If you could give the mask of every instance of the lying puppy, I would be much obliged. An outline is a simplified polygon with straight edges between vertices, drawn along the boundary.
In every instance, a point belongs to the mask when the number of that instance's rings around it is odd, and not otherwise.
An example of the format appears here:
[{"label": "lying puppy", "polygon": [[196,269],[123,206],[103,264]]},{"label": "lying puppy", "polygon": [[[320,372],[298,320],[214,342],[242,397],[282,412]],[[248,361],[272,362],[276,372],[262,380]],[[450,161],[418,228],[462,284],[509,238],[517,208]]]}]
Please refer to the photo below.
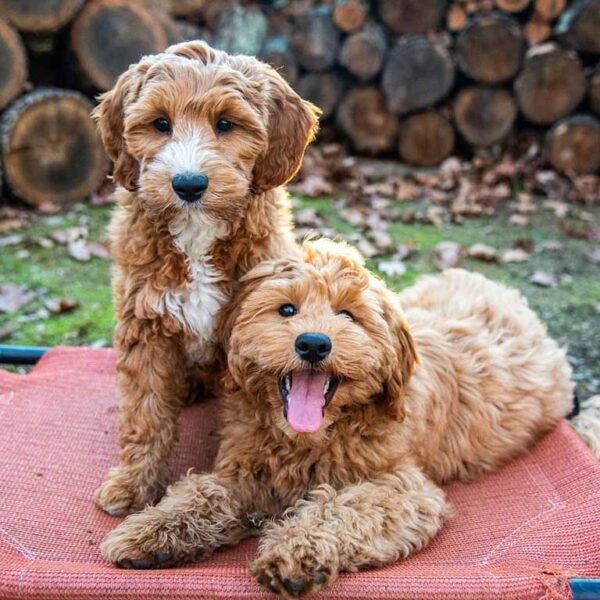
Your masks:
[{"label": "lying puppy", "polygon": [[103,95],[95,114],[104,145],[114,164],[117,208],[110,229],[115,268],[114,281],[116,316],[115,345],[119,352],[117,379],[121,405],[120,464],[111,471],[96,496],[98,504],[112,515],[124,515],[158,499],[167,479],[167,458],[176,441],[177,419],[185,399],[190,395],[191,374],[208,383],[219,379],[219,314],[230,303],[238,278],[264,259],[284,257],[298,253],[291,231],[290,203],[281,186],[294,175],[317,128],[317,109],[300,98],[274,70],[251,57],[226,55],[198,41],[173,46],[160,55],[145,57],[121,76],[113,90]]},{"label": "lying puppy", "polygon": [[265,526],[258,556],[250,567],[257,580],[272,591],[295,597],[333,583],[339,572],[388,564],[422,549],[440,529],[449,510],[439,484],[455,479],[466,480],[495,469],[523,451],[570,410],[573,388],[569,363],[519,293],[465,271],[453,270],[425,280],[397,297],[366,270],[359,255],[349,247],[322,241],[305,244],[305,262],[283,261],[264,263],[248,274],[233,321],[223,414],[222,441],[213,474],[190,474],[171,487],[159,504],[127,518],[101,545],[105,557],[121,566],[139,568],[172,565],[209,556],[215,549],[252,534],[257,514],[278,518]]}]

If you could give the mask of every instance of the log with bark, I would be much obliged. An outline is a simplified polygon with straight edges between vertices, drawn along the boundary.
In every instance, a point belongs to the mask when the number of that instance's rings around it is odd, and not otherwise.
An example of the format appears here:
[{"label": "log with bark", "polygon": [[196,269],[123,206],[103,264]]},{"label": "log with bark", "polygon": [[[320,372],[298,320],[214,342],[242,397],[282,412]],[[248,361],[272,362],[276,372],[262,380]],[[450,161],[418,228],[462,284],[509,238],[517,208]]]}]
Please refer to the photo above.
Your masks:
[{"label": "log with bark", "polygon": [[576,51],[596,54],[600,53],[600,0],[576,0],[563,12],[555,28],[555,32],[561,41]]},{"label": "log with bark", "polygon": [[300,78],[296,85],[296,89],[301,96],[319,107],[322,111],[321,120],[325,120],[332,116],[339,104],[341,99],[345,92],[347,87],[346,83],[342,77],[334,72],[328,73],[307,73]]},{"label": "log with bark", "polygon": [[586,79],[581,62],[576,53],[552,43],[542,45],[531,48],[528,52],[521,72],[515,81],[514,87],[520,109],[526,118],[535,124],[549,124],[569,114],[577,107],[584,97],[586,89]]},{"label": "log with bark", "polygon": [[36,33],[56,31],[68,23],[83,4],[85,0],[0,0],[0,15],[22,31]]},{"label": "log with bark", "polygon": [[600,121],[588,115],[573,115],[559,122],[548,132],[545,151],[548,162],[557,170],[566,173],[596,173],[600,168]]},{"label": "log with bark", "polygon": [[455,71],[454,62],[445,46],[424,36],[407,36],[401,40],[390,52],[384,68],[382,80],[382,88],[385,94],[388,108],[394,113],[399,114],[431,106],[446,96],[452,87],[454,81]]},{"label": "log with bark", "polygon": [[93,104],[80,93],[62,89],[42,88],[22,96],[4,113],[0,125],[0,145],[6,180],[15,195],[34,205],[43,205],[49,203],[60,205],[82,200],[97,189],[104,180],[108,169],[108,161],[95,126],[90,116]]},{"label": "log with bark", "polygon": [[336,26],[343,32],[348,33],[355,31],[361,28],[365,22],[368,11],[366,3],[362,0],[336,0],[333,12],[333,20]]},{"label": "log with bark", "polygon": [[195,20],[202,16],[203,12],[208,4],[206,0],[169,0],[168,4],[169,6],[169,11],[172,16],[179,18],[187,18]]},{"label": "log with bark", "polygon": [[447,5],[445,0],[378,0],[378,7],[379,15],[386,26],[396,34],[422,34],[439,28],[443,20]]},{"label": "log with bark", "polygon": [[25,50],[18,33],[4,21],[0,20],[0,110],[17,97],[24,87],[27,76],[27,62]]},{"label": "log with bark", "polygon": [[111,88],[120,74],[144,55],[156,53],[165,49],[168,44],[168,39],[159,17],[152,11],[140,4],[126,0],[93,0],[84,7],[75,20],[71,34],[71,44],[81,70],[95,88],[104,91]]},{"label": "log with bark", "polygon": [[467,76],[478,82],[489,84],[505,82],[513,78],[519,70],[524,52],[524,41],[522,32],[518,21],[505,15],[493,14],[473,19],[458,35],[456,46],[456,54],[458,65]]},{"label": "log with bark", "polygon": [[507,90],[480,86],[473,86],[462,89],[455,98],[453,105],[454,120],[458,130],[467,142],[477,147],[488,147],[502,142],[511,130],[517,114],[516,104],[511,94]]},{"label": "log with bark", "polygon": [[396,140],[398,125],[396,118],[386,107],[383,95],[379,89],[375,87],[353,88],[346,94],[340,104],[337,114],[337,121],[338,125],[351,141],[357,151],[372,154],[379,154],[392,150]]},{"label": "log with bark", "polygon": [[347,36],[342,45],[339,58],[339,62],[343,66],[353,75],[357,77],[360,81],[365,82],[375,77],[381,70],[384,60],[387,47],[385,32],[379,27],[375,25],[370,25],[360,31]]},{"label": "log with bark", "polygon": [[429,111],[424,113],[414,114],[400,124],[398,151],[403,160],[410,164],[427,167],[437,165],[450,155],[454,149],[455,137],[454,129],[448,120],[437,112]]}]

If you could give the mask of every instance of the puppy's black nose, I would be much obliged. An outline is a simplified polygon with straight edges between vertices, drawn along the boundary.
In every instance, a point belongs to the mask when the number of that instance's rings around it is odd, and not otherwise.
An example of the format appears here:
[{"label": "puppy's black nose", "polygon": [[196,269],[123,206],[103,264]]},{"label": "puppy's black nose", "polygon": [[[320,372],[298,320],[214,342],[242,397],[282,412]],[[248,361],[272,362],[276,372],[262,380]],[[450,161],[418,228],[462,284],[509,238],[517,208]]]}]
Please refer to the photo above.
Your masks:
[{"label": "puppy's black nose", "polygon": [[332,347],[332,343],[329,337],[321,333],[316,333],[311,332],[305,333],[298,336],[295,341],[295,349],[298,355],[304,360],[310,363],[316,363],[324,359],[330,354]]},{"label": "puppy's black nose", "polygon": [[195,174],[187,173],[185,174],[177,175],[172,178],[172,188],[179,197],[181,199],[187,202],[192,202],[199,200],[208,186],[208,177],[203,174]]}]

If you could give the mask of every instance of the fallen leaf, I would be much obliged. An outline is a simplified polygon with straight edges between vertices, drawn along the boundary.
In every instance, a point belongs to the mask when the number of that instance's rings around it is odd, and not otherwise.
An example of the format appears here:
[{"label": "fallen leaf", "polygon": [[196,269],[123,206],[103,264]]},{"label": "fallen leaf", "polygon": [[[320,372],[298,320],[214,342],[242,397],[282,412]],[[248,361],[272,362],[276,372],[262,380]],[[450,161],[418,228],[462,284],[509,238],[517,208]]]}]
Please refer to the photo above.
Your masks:
[{"label": "fallen leaf", "polygon": [[530,257],[529,253],[526,252],[520,248],[516,248],[512,249],[508,249],[503,252],[501,257],[501,261],[505,263],[520,263],[528,261]]},{"label": "fallen leaf", "polygon": [[316,227],[323,225],[323,220],[318,214],[314,207],[307,207],[300,210],[294,212],[294,221],[297,225],[301,226]]},{"label": "fallen leaf", "polygon": [[435,254],[435,258],[434,261],[437,268],[441,270],[457,266],[461,260],[461,247],[458,243],[451,241],[444,241],[437,244],[434,250]]},{"label": "fallen leaf", "polygon": [[529,222],[529,220],[527,216],[520,214],[512,214],[509,219],[509,223],[516,226],[527,226]]},{"label": "fallen leaf", "polygon": [[403,275],[406,271],[406,265],[399,259],[392,259],[394,260],[382,261],[378,263],[378,270],[384,274],[391,277]]},{"label": "fallen leaf", "polygon": [[59,298],[57,299],[48,299],[44,300],[44,306],[52,313],[57,314],[61,314],[73,311],[74,310],[79,307],[79,303],[75,299],[69,298]]},{"label": "fallen leaf", "polygon": [[70,256],[77,260],[81,262],[86,262],[90,260],[92,255],[89,247],[85,239],[81,238],[68,242],[68,251]]},{"label": "fallen leaf", "polygon": [[9,283],[7,284],[0,285],[0,312],[8,313],[12,313],[29,304],[37,297],[36,293],[24,286]]},{"label": "fallen leaf", "polygon": [[559,229],[566,235],[578,239],[582,239],[590,241],[600,241],[600,227],[592,225],[580,225],[572,221],[564,219],[559,222]]},{"label": "fallen leaf", "polygon": [[24,240],[24,236],[19,234],[14,234],[0,238],[0,247],[4,247],[16,245],[20,244]]},{"label": "fallen leaf", "polygon": [[488,245],[481,243],[476,243],[469,247],[467,251],[468,256],[471,258],[487,262],[495,262],[498,258],[496,249]]},{"label": "fallen leaf", "polygon": [[416,253],[418,247],[416,243],[412,242],[408,242],[406,243],[402,243],[397,246],[396,250],[395,257],[401,260],[405,259],[411,256]]},{"label": "fallen leaf", "polygon": [[94,257],[102,259],[110,259],[110,253],[109,249],[106,245],[99,242],[92,242],[88,244],[88,249],[91,255]]},{"label": "fallen leaf", "polygon": [[589,262],[593,264],[600,264],[600,247],[596,247],[586,253],[586,257]]},{"label": "fallen leaf", "polygon": [[365,220],[365,216],[362,210],[355,208],[344,208],[339,211],[339,215],[346,221],[350,224],[354,226],[359,226],[364,224]]},{"label": "fallen leaf", "polygon": [[390,236],[386,231],[380,230],[371,230],[371,237],[374,244],[380,254],[386,252],[391,248],[392,244],[392,240]]},{"label": "fallen leaf", "polygon": [[378,254],[377,250],[373,244],[363,237],[356,243],[357,248],[361,254],[367,258],[370,258]]},{"label": "fallen leaf", "polygon": [[5,326],[1,326],[0,329],[0,340],[4,340],[10,337],[17,329],[17,327],[11,325],[7,325]]},{"label": "fallen leaf", "polygon": [[553,288],[557,286],[557,282],[556,277],[552,274],[548,272],[542,271],[535,271],[529,279],[530,283],[537,285],[541,287],[551,287]]},{"label": "fallen leaf", "polygon": [[563,249],[564,246],[563,243],[557,240],[546,240],[548,241],[543,241],[536,245],[539,250],[546,250],[555,251]]}]

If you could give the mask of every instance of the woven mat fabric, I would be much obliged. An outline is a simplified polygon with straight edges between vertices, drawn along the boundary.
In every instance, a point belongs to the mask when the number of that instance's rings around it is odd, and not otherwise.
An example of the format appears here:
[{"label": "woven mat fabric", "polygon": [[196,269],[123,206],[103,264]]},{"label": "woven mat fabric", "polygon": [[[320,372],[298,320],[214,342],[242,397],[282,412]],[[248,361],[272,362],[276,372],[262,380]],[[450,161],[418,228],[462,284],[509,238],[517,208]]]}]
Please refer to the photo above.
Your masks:
[{"label": "woven mat fabric", "polygon": [[[97,548],[104,535],[120,521],[96,509],[91,496],[117,458],[117,410],[114,377],[115,354],[108,349],[56,348],[46,355],[30,374],[22,376],[0,370],[0,599],[116,599],[141,600],[213,598],[270,598],[248,575],[247,564],[256,551],[256,539],[217,553],[210,560],[183,568],[151,571],[128,571],[115,568],[103,560]],[[343,574],[332,588],[318,597],[353,599],[382,598],[481,600],[491,599],[570,598],[566,577],[600,577],[600,466],[564,421],[529,453],[501,470],[470,485],[455,483],[446,488],[457,514],[428,548],[409,559],[381,569],[354,574]],[[218,427],[216,402],[205,402],[187,408],[183,417],[183,434],[173,462],[174,477],[192,467],[198,471],[209,470],[215,457]]]}]

